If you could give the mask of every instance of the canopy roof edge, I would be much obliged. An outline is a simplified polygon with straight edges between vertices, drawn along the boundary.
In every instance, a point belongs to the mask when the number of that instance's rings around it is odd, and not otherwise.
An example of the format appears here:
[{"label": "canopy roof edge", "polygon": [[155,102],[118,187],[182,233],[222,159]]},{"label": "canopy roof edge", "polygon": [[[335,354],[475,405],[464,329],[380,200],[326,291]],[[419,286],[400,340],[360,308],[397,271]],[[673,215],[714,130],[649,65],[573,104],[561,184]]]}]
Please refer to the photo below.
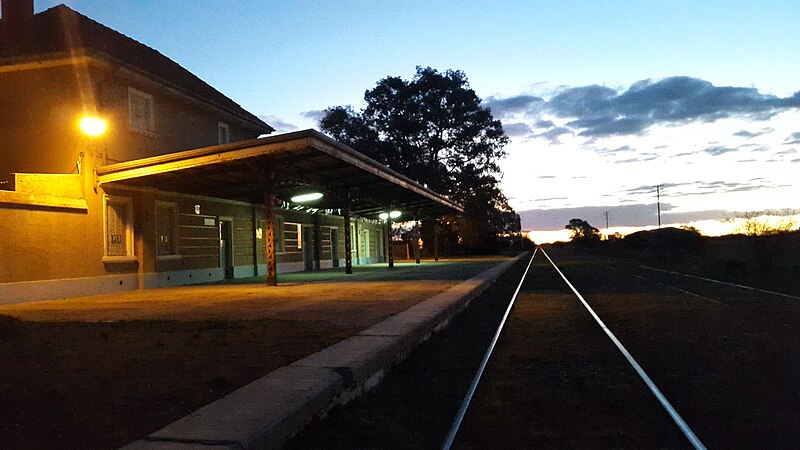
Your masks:
[{"label": "canopy roof edge", "polygon": [[359,209],[365,212],[395,205],[417,210],[447,210],[462,213],[463,207],[450,199],[391,169],[339,142],[313,129],[294,132],[227,144],[167,154],[98,167],[97,172],[99,185],[133,184],[232,199],[255,199],[263,190],[262,171],[268,169],[278,174],[277,180],[283,182],[286,193],[301,186],[315,187],[335,193],[352,192],[365,204]]}]

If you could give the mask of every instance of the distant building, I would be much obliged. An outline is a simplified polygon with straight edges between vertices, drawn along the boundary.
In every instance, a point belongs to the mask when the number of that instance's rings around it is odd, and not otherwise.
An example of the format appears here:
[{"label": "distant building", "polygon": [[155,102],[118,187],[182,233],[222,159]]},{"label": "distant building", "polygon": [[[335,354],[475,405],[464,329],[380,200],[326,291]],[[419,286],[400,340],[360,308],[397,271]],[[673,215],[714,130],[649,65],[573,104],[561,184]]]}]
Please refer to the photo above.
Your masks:
[{"label": "distant building", "polygon": [[[312,130],[260,138],[274,131],[272,127],[164,55],[63,5],[34,14],[33,0],[0,0],[2,15],[0,21],[0,303],[192,283],[265,274],[274,283],[276,273],[384,261],[386,231],[377,214],[393,207],[407,215],[435,215],[442,211],[460,211],[460,205]],[[314,191],[325,196],[305,204],[290,201],[293,196]],[[345,217],[352,213],[354,219],[345,227]]]}]

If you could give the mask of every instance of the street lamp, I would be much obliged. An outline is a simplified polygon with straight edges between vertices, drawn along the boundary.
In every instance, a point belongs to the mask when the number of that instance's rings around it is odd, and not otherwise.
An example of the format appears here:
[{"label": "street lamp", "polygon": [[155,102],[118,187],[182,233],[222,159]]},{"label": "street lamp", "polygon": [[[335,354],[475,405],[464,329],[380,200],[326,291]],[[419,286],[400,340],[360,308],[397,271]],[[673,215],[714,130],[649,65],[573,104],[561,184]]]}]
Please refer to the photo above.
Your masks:
[{"label": "street lamp", "polygon": [[384,221],[386,229],[386,238],[385,240],[387,257],[388,261],[388,265],[390,269],[394,268],[394,261],[392,245],[392,221],[388,219],[395,219],[401,216],[401,211],[393,210],[389,212],[381,212],[378,216],[380,220]]},{"label": "street lamp", "polygon": [[378,217],[382,220],[386,220],[390,218],[395,219],[401,216],[403,214],[399,211],[395,210],[388,212],[381,212]]},{"label": "street lamp", "polygon": [[98,137],[102,135],[106,132],[108,126],[106,121],[98,117],[92,116],[86,116],[81,118],[79,122],[79,127],[82,132],[87,135],[93,137]]}]

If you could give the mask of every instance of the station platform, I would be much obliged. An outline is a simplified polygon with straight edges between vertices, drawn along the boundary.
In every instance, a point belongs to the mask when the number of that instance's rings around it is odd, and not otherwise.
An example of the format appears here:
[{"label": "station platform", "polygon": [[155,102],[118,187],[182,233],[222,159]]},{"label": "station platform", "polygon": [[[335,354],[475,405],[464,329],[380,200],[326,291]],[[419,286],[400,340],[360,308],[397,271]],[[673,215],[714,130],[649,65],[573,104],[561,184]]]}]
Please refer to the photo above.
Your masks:
[{"label": "station platform", "polygon": [[[265,319],[335,327],[344,339],[317,351],[311,345],[305,354],[300,349],[299,358],[286,365],[277,360],[272,370],[262,377],[127,445],[125,449],[277,448],[314,418],[374,387],[388,370],[412,351],[414,347],[442,327],[518,259],[494,257],[428,261],[419,264],[399,262],[392,271],[383,264],[356,266],[354,275],[344,275],[342,269],[282,275],[276,287],[267,286],[258,279],[238,279],[223,283],[128,292],[119,294],[15,304],[0,306],[0,313],[27,321],[134,322],[162,321],[179,322],[208,321],[244,322]],[[302,327],[282,327],[282,342],[292,342],[291,331]],[[298,335],[297,342],[301,347],[304,336]]]}]

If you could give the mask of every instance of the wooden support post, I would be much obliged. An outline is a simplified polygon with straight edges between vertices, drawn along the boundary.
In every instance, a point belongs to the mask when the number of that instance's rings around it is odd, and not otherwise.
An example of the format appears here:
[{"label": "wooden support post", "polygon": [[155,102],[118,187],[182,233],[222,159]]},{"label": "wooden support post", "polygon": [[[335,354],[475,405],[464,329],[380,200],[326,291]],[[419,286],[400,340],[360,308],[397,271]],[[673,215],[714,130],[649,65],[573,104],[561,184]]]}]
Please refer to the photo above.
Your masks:
[{"label": "wooden support post", "polygon": [[439,261],[438,244],[438,219],[434,218],[433,221],[434,226],[433,245],[434,261]]},{"label": "wooden support post", "polygon": [[420,249],[419,245],[420,235],[420,228],[419,221],[415,216],[414,234],[413,232],[414,237],[414,241],[413,243],[414,247],[415,263],[420,265]]},{"label": "wooden support post", "polygon": [[313,266],[314,270],[321,270],[321,229],[319,216],[315,214],[313,218],[312,238],[313,246]]},{"label": "wooden support post", "polygon": [[265,209],[265,222],[264,237],[266,248],[266,263],[267,267],[266,276],[267,285],[273,286],[277,286],[277,267],[276,263],[275,236],[275,207],[274,184],[274,179],[271,170],[268,170],[267,177],[265,184],[265,193],[264,197]]},{"label": "wooden support post", "polygon": [[345,253],[345,274],[353,274],[352,263],[352,255],[350,217],[350,195],[348,192],[346,196],[346,201],[344,209],[344,231]]},{"label": "wooden support post", "polygon": [[253,250],[252,258],[253,264],[253,275],[254,277],[258,276],[258,252],[256,242],[257,244],[258,237],[257,233],[260,226],[258,219],[257,209],[255,205],[253,205],[251,213],[253,230],[252,237],[252,242],[254,243]]},{"label": "wooden support post", "polygon": [[393,243],[392,236],[392,223],[391,219],[387,219],[386,224],[387,246],[387,252],[388,266],[390,269],[394,268]]}]

